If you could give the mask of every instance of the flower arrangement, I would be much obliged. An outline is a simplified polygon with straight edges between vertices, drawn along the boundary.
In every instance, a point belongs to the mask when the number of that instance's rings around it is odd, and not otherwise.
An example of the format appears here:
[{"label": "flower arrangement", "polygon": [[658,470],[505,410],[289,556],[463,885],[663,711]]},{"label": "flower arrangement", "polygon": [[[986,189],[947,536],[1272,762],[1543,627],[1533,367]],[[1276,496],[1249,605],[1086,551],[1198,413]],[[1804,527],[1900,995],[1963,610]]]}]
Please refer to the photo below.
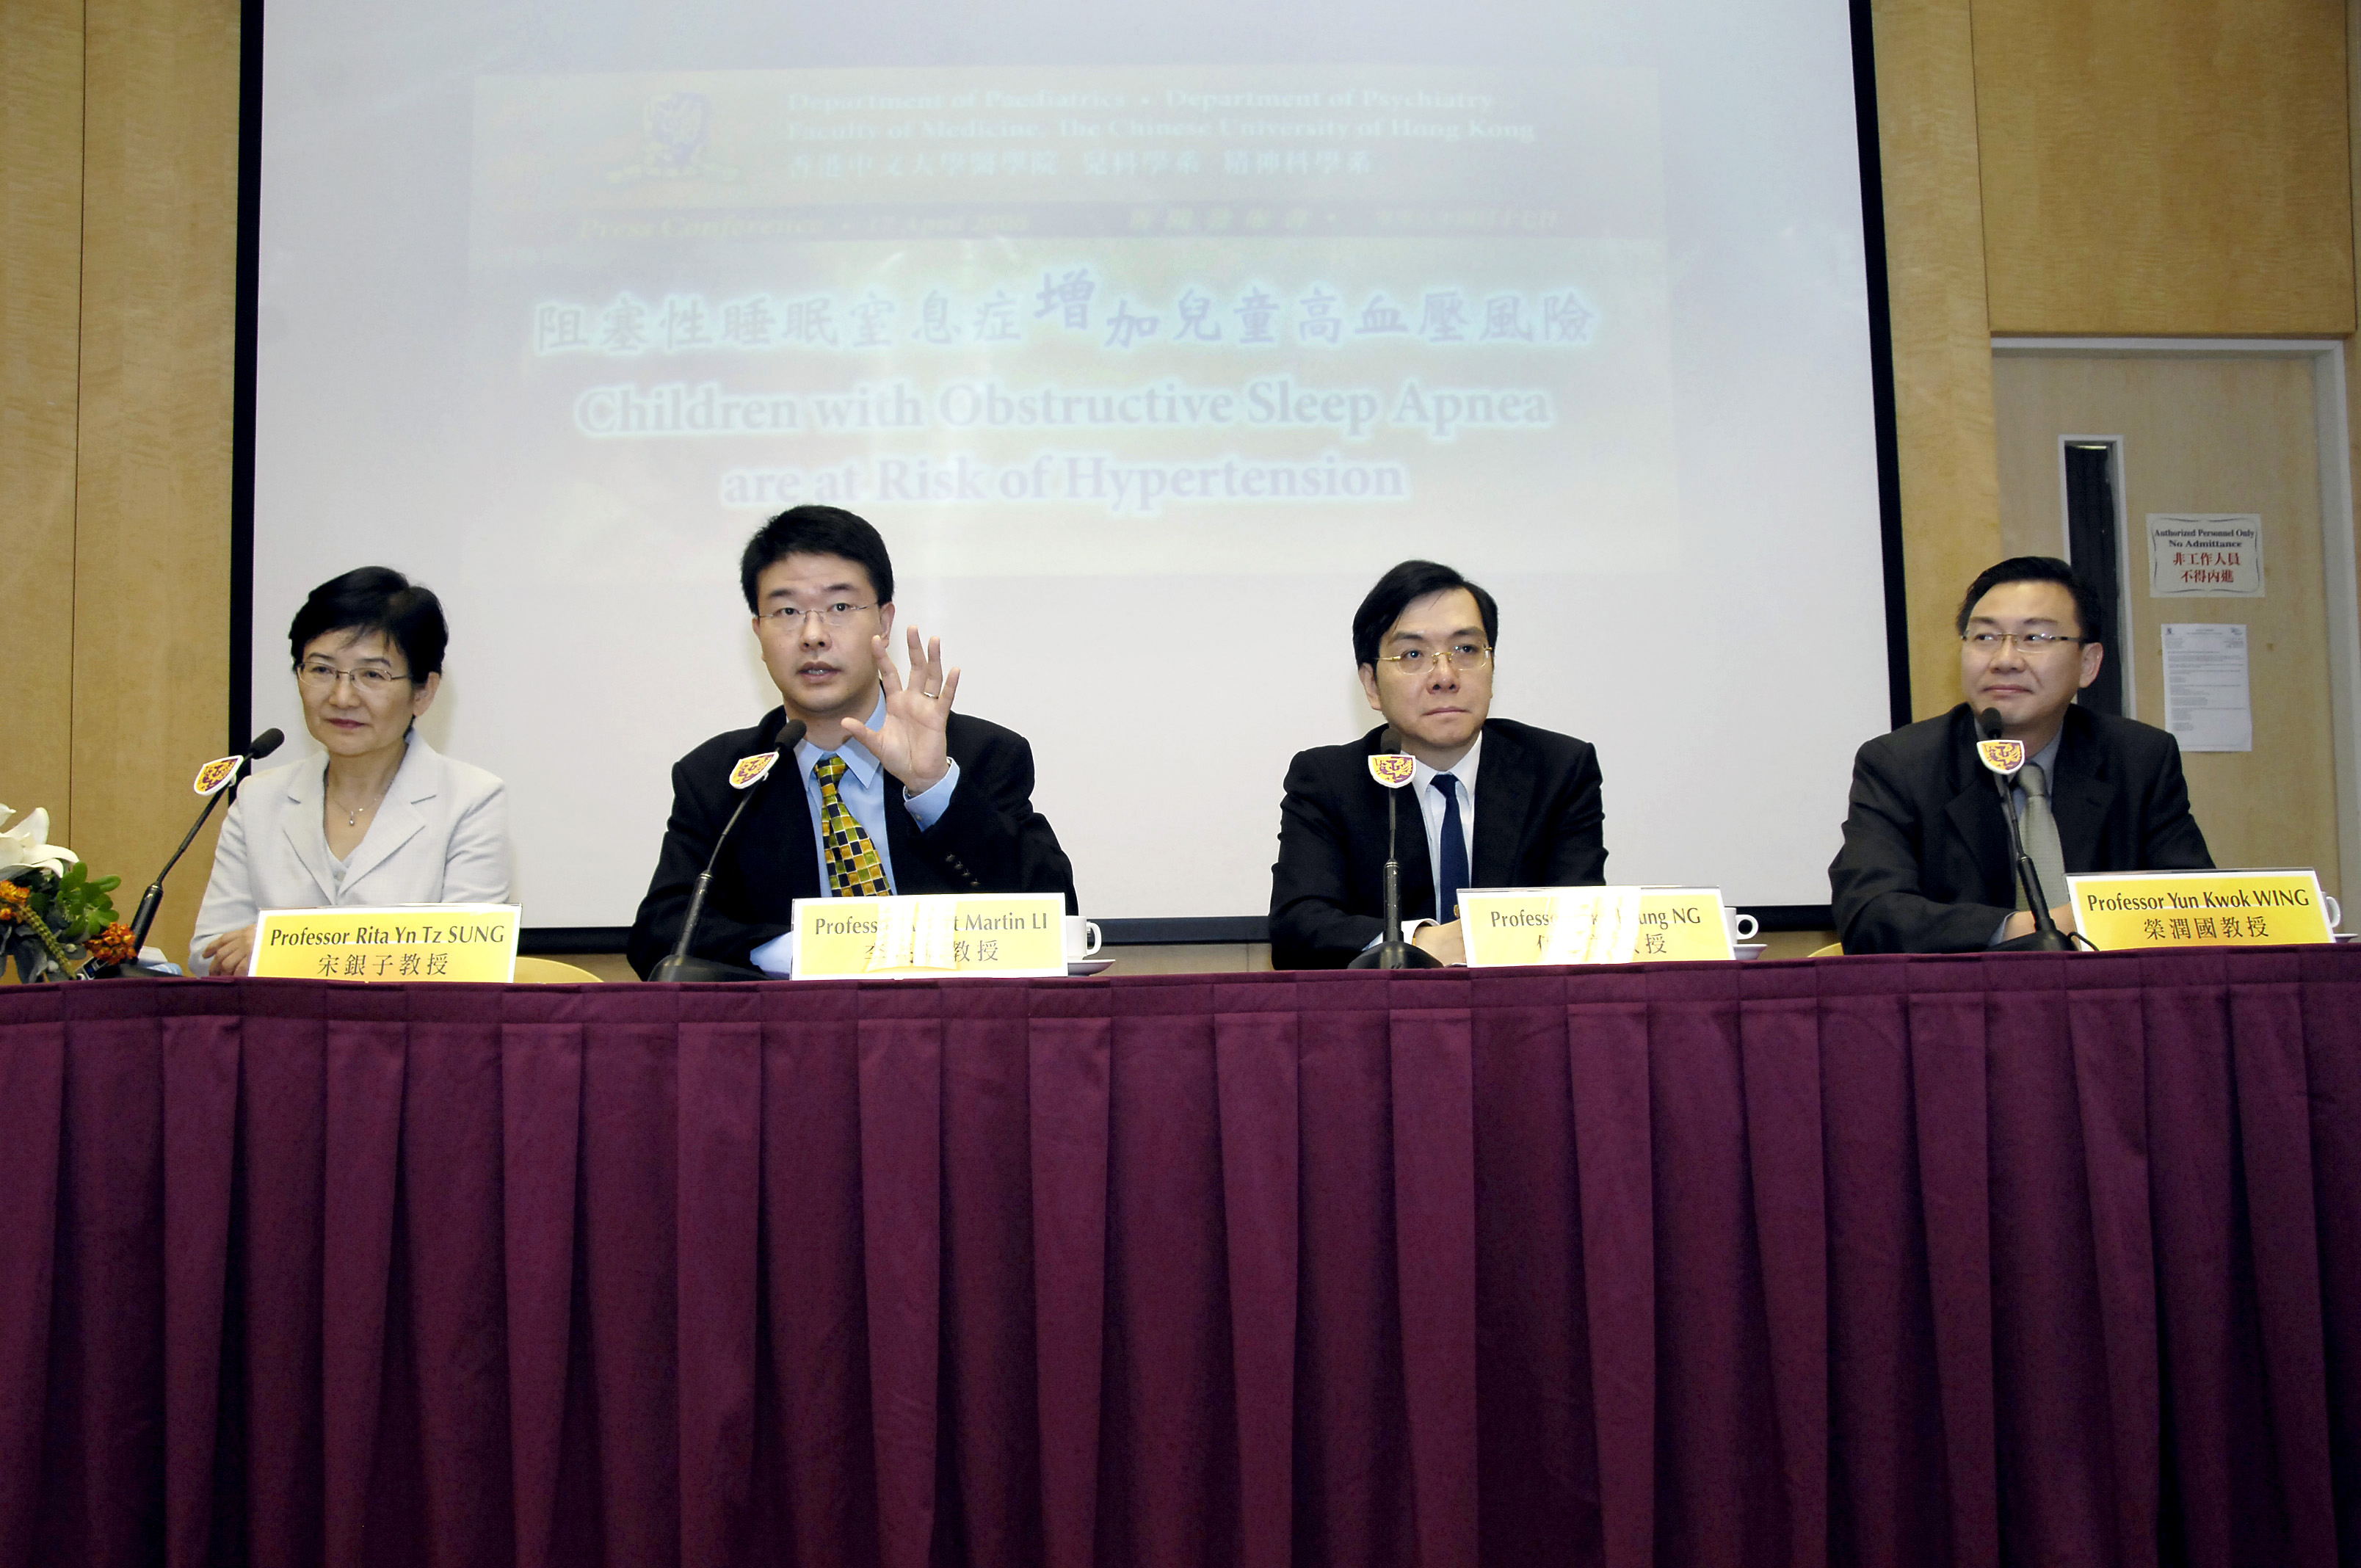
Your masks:
[{"label": "flower arrangement", "polygon": [[[0,837],[0,970],[13,956],[22,981],[85,977],[92,967],[126,962],[136,955],[130,928],[117,920],[109,894],[120,884],[120,877],[90,880],[85,864],[70,849],[46,841],[49,822],[45,809],[36,808]],[[0,805],[0,823],[8,820],[10,808]]]}]

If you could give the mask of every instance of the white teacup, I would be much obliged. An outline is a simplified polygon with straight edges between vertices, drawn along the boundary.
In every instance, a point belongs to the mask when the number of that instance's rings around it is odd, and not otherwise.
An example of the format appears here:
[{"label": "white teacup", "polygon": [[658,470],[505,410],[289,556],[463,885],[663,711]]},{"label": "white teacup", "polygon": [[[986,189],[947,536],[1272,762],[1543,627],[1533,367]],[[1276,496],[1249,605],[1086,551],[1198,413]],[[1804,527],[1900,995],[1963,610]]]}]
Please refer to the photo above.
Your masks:
[{"label": "white teacup", "polygon": [[1071,962],[1093,957],[1098,953],[1103,944],[1101,929],[1097,924],[1079,916],[1064,916],[1064,951],[1067,961]]},{"label": "white teacup", "polygon": [[2340,902],[2334,896],[2327,894],[2323,892],[2321,895],[2327,917],[2330,930],[2334,932],[2341,928],[2343,925]]},{"label": "white teacup", "polygon": [[1734,948],[1737,944],[1752,942],[1759,933],[1759,922],[1753,915],[1738,912],[1726,904],[1722,907],[1722,916],[1728,938]]}]

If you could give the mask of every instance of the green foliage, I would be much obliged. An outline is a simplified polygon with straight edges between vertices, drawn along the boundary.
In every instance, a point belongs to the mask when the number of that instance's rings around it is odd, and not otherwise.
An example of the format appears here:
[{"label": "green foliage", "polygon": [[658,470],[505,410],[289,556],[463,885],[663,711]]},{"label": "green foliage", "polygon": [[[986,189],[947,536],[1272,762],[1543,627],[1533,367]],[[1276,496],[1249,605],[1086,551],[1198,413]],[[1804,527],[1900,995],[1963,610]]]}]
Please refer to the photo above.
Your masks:
[{"label": "green foliage", "polygon": [[[44,917],[63,941],[74,946],[84,942],[115,920],[115,913],[109,895],[122,882],[118,875],[90,881],[85,863],[78,861],[68,867],[61,877],[44,876],[39,880],[56,883],[50,898],[55,914],[43,910]],[[37,888],[33,900],[38,910],[44,902],[41,891]]]},{"label": "green foliage", "polygon": [[[91,880],[85,864],[77,861],[61,874],[33,871],[10,879],[29,893],[29,913],[38,918],[67,953],[68,968],[80,966],[83,944],[117,918],[109,895],[121,884],[119,876]],[[0,924],[0,968],[13,956],[22,979],[29,981],[61,967],[28,921]]]}]

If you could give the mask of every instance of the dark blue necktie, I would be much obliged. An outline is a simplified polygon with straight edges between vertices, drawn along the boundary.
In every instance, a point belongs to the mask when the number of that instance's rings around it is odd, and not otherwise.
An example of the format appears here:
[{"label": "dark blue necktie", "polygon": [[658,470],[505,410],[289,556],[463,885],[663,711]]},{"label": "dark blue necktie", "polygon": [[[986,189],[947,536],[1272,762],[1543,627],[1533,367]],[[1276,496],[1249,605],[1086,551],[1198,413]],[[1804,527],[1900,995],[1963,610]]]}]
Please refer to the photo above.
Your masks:
[{"label": "dark blue necktie", "polygon": [[1437,920],[1446,923],[1455,919],[1459,894],[1469,880],[1466,840],[1456,789],[1455,775],[1439,773],[1432,781],[1432,786],[1441,793],[1445,806],[1441,833],[1439,884],[1437,890]]}]

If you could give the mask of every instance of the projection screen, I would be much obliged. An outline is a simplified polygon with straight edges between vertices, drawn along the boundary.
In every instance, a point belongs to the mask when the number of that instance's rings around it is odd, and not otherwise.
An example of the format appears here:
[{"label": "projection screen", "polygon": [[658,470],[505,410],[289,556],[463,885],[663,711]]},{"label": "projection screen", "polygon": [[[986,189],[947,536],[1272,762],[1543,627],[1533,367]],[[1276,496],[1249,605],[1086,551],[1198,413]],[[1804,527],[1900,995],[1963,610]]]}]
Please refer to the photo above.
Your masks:
[{"label": "projection screen", "polygon": [[893,549],[902,622],[941,636],[964,709],[1025,733],[1088,914],[1120,919],[1255,916],[1265,910],[1287,759],[1376,724],[1355,679],[1348,621],[1377,574],[1411,555],[1455,565],[1500,601],[1495,712],[1587,738],[1601,751],[1609,881],[1719,884],[1741,905],[1824,905],[1852,749],[1888,726],[1888,676],[1864,237],[1849,9],[1840,0],[1486,0],[1455,5],[1227,0],[1166,11],[1047,0],[818,6],[642,0],[500,7],[438,0],[271,0],[266,30],[254,343],[251,721],[302,734],[284,628],[312,585],[358,564],[393,565],[437,589],[454,625],[445,685],[423,732],[507,781],[528,927],[626,926],[653,867],[678,755],[774,707],[735,576],[745,537],[783,506],[822,500],[867,515]]}]

